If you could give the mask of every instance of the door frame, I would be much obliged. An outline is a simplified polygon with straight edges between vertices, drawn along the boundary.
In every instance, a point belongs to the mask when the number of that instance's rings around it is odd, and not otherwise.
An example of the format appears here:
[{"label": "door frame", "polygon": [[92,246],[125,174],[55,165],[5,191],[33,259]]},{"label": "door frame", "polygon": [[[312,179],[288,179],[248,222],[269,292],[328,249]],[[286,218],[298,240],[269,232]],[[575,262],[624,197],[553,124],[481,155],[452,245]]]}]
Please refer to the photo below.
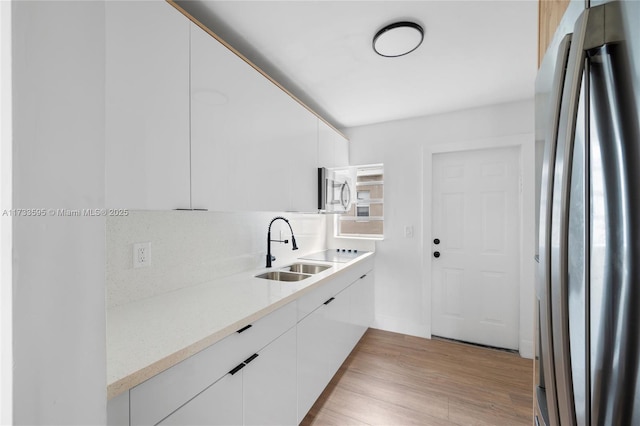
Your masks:
[{"label": "door frame", "polygon": [[422,274],[423,292],[422,309],[426,335],[431,339],[432,323],[432,291],[431,242],[433,238],[432,228],[432,192],[433,180],[432,176],[433,156],[437,154],[498,148],[519,147],[520,182],[521,190],[519,194],[520,260],[519,271],[520,275],[519,296],[519,352],[522,357],[533,358],[533,323],[535,293],[534,289],[536,228],[535,219],[535,138],[533,133],[519,134],[459,142],[439,144],[423,147],[422,228]]}]

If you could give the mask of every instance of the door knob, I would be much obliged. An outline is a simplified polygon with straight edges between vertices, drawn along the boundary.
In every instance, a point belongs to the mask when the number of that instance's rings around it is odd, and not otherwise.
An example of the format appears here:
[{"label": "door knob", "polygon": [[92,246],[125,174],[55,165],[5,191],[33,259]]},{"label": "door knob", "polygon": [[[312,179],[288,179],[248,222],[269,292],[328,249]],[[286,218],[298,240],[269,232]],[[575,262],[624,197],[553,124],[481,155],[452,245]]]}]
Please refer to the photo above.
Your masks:
[{"label": "door knob", "polygon": [[434,244],[436,245],[440,244],[440,240],[437,238],[436,237],[433,241]]},{"label": "door knob", "polygon": [[433,254],[435,258],[439,258],[440,257],[440,253],[439,251],[435,251]]}]

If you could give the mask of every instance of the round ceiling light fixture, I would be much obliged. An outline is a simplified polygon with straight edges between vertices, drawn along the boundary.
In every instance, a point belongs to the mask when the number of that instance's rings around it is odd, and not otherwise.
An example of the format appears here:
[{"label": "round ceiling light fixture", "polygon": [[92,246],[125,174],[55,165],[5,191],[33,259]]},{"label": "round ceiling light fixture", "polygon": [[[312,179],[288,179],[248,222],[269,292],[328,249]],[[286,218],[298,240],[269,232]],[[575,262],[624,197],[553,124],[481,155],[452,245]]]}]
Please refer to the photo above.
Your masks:
[{"label": "round ceiling light fixture", "polygon": [[422,27],[414,22],[403,21],[390,24],[386,26],[377,32],[373,39],[373,48],[375,52],[384,57],[397,57],[405,55],[413,51],[419,47],[423,40],[424,36],[424,31]]}]

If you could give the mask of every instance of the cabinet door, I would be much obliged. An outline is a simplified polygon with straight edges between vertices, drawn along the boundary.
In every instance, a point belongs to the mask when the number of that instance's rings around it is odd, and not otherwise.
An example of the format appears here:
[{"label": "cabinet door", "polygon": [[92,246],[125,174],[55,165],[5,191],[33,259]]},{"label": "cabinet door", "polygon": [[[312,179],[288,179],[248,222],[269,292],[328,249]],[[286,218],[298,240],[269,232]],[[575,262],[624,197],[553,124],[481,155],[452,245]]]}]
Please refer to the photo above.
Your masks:
[{"label": "cabinet door", "polygon": [[289,171],[288,183],[290,194],[290,200],[286,210],[290,211],[309,212],[317,211],[318,194],[317,189],[318,180],[317,173],[318,156],[317,143],[317,117],[289,97],[287,103],[291,112],[291,120],[288,124],[289,128],[288,133],[283,139],[287,144],[286,152],[281,157],[281,164]]},{"label": "cabinet door", "polygon": [[348,140],[341,135],[336,133],[335,138],[336,147],[335,150],[335,161],[336,167],[344,167],[349,166],[349,144]]},{"label": "cabinet door", "polygon": [[106,2],[106,187],[106,206],[113,208],[146,209],[190,208],[189,99],[189,21],[166,2],[116,2]]},{"label": "cabinet door", "polygon": [[[191,29],[191,107],[192,195],[194,208],[207,208],[211,210],[247,210],[248,204],[249,175],[242,179],[237,177],[245,167],[245,159],[252,154],[250,147],[251,141],[257,137],[257,129],[249,123],[241,123],[244,106],[248,101],[248,96],[242,96],[242,85],[246,84],[247,72],[242,61],[216,40],[193,23]],[[232,77],[236,73],[236,84]]]},{"label": "cabinet door", "polygon": [[241,425],[243,421],[242,392],[243,380],[241,371],[233,375],[227,374],[170,415],[158,424],[163,426],[206,425]]},{"label": "cabinet door", "polygon": [[191,104],[192,190],[194,207],[215,210],[249,210],[258,211],[315,210],[316,121],[313,115],[279,88],[222,44],[196,25],[192,25],[191,52]]},{"label": "cabinet door", "polygon": [[129,404],[129,392],[127,391],[112,399],[107,401],[107,426],[128,426],[129,424],[130,413]]},{"label": "cabinet door", "polygon": [[242,370],[244,383],[244,425],[296,425],[296,328],[293,327],[258,353],[258,357],[253,360]]},{"label": "cabinet door", "polygon": [[353,283],[350,287],[351,288],[350,301],[351,306],[350,311],[351,316],[350,321],[353,326],[353,332],[354,346],[367,329],[372,323],[374,318],[374,301],[373,270],[369,272]]},{"label": "cabinet door", "polygon": [[343,167],[349,165],[349,151],[348,140],[341,135],[323,121],[318,118],[318,167]]},{"label": "cabinet door", "polygon": [[329,305],[327,315],[331,329],[329,334],[330,340],[327,342],[328,346],[333,347],[334,356],[331,377],[335,373],[351,351],[359,339],[358,328],[353,321],[353,314],[352,312],[355,286],[351,285],[334,297],[336,300]]},{"label": "cabinet door", "polygon": [[325,343],[328,339],[329,330],[324,315],[326,310],[321,307],[307,316],[298,323],[297,330],[298,335],[297,344],[297,351],[298,375],[297,379],[298,397],[298,423],[300,423],[321,393],[331,377],[330,359],[325,356],[327,350]]},{"label": "cabinet door", "polygon": [[301,421],[339,368],[351,349],[349,336],[353,334],[349,327],[349,297],[345,290],[328,301],[298,323],[298,421]]}]

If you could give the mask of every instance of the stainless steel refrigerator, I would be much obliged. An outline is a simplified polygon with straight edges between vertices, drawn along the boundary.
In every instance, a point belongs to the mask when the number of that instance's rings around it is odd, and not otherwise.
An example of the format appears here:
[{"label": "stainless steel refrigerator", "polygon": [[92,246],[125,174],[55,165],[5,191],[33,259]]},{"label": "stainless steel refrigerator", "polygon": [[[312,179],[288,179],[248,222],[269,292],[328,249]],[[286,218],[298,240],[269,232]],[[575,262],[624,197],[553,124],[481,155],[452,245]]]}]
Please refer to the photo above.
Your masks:
[{"label": "stainless steel refrigerator", "polygon": [[549,425],[640,425],[640,54],[640,0],[599,3],[572,2],[542,64],[536,83],[536,137],[540,176],[539,242],[537,280],[537,338],[535,373],[535,423]]}]

